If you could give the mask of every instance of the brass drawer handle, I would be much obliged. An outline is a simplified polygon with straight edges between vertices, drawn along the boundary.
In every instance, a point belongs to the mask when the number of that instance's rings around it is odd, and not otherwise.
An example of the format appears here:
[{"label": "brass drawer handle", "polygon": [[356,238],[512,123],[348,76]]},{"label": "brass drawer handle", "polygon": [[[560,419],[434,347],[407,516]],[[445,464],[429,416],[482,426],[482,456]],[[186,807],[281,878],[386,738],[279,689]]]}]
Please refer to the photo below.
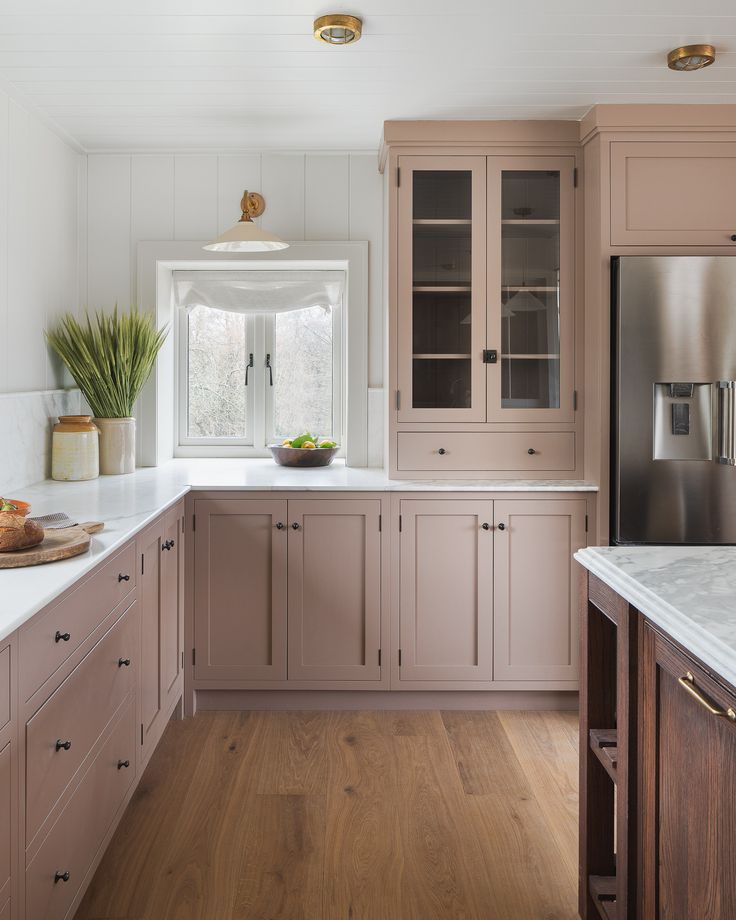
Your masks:
[{"label": "brass drawer handle", "polygon": [[726,710],[721,709],[714,705],[695,685],[695,678],[691,672],[687,672],[685,677],[678,678],[678,683],[702,706],[711,714],[715,716],[727,718],[732,721],[736,722],[736,711],[730,707]]}]

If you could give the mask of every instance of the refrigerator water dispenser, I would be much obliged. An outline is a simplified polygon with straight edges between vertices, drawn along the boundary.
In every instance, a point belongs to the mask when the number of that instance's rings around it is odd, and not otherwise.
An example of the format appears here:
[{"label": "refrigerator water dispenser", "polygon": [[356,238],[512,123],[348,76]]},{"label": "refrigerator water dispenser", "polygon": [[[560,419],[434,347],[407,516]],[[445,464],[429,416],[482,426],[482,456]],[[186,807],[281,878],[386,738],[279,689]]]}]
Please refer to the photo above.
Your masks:
[{"label": "refrigerator water dispenser", "polygon": [[713,461],[713,412],[712,408],[713,386],[709,383],[679,382],[658,383],[654,384],[654,416],[653,459],[675,461]]}]

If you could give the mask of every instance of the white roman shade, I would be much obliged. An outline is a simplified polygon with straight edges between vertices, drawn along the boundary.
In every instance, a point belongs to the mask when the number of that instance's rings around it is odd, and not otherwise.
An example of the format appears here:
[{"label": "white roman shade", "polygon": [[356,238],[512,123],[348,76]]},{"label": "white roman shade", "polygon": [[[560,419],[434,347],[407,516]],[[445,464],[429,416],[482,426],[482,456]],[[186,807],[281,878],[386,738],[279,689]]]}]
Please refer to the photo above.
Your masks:
[{"label": "white roman shade", "polygon": [[235,313],[281,313],[313,307],[332,308],[341,305],[345,288],[345,272],[337,270],[285,270],[256,271],[241,270],[237,271],[174,271],[174,298],[178,307],[187,309],[202,306]]}]

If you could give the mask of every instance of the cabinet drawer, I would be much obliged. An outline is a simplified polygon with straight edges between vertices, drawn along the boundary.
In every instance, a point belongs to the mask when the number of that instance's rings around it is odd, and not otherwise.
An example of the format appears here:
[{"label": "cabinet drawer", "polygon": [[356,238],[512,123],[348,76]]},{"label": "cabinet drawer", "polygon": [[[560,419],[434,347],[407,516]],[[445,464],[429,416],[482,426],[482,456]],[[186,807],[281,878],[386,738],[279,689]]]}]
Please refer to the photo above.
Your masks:
[{"label": "cabinet drawer", "polygon": [[11,873],[11,850],[12,846],[11,827],[11,746],[9,742],[0,752],[0,903],[3,903],[10,893],[8,884]]},{"label": "cabinet drawer", "polygon": [[6,647],[0,651],[0,730],[10,721],[10,647]]},{"label": "cabinet drawer", "polygon": [[[28,723],[26,729],[26,816],[27,842],[30,842],[127,695],[134,690],[139,626],[138,608],[135,603],[106,634]],[[72,742],[69,749],[57,748],[57,742]],[[130,659],[130,667],[118,662]]]},{"label": "cabinet drawer", "polygon": [[20,685],[23,702],[27,700],[65,661],[124,598],[132,591],[136,584],[135,544],[131,543],[115,556],[81,586],[43,615],[34,619],[20,633]]},{"label": "cabinet drawer", "polygon": [[[26,870],[26,896],[27,920],[62,920],[80,888],[103,840],[134,779],[135,749],[135,707],[133,696],[108,739]],[[55,880],[56,873],[69,873],[68,881]],[[120,761],[129,761],[130,768],[118,768]]]},{"label": "cabinet drawer", "polygon": [[575,467],[575,432],[437,432],[399,432],[398,437],[398,469],[424,471],[496,471],[500,472],[573,471]]}]

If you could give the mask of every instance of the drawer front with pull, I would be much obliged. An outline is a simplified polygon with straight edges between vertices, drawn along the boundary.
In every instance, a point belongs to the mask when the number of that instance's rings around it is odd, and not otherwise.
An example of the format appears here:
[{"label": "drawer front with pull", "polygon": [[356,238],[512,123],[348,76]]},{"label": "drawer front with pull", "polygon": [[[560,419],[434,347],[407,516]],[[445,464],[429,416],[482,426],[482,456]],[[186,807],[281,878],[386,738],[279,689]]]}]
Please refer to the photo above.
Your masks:
[{"label": "drawer front with pull", "polygon": [[102,842],[135,777],[136,719],[133,695],[109,737],[28,867],[26,873],[26,896],[27,920],[63,920],[80,887]]},{"label": "drawer front with pull", "polygon": [[138,604],[133,604],[26,725],[26,816],[27,844],[32,839],[127,695],[134,690],[139,629]]},{"label": "drawer front with pull", "polygon": [[76,590],[46,612],[33,618],[20,632],[20,687],[22,701],[26,701],[67,659],[91,634],[97,627],[136,586],[135,544],[131,543],[125,547]]},{"label": "drawer front with pull", "polygon": [[504,472],[573,471],[575,467],[575,433],[563,432],[403,432],[398,433],[398,469],[424,471],[491,471]]}]

